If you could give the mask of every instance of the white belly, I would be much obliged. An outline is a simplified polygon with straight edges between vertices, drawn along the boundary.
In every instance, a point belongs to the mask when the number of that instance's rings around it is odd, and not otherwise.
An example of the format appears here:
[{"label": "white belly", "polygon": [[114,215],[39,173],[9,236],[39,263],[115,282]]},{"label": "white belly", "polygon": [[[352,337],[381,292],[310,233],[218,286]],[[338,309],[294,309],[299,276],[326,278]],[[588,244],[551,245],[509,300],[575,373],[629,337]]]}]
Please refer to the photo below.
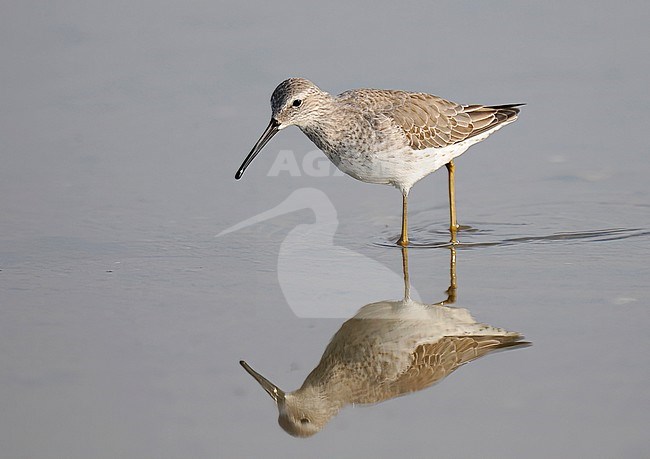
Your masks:
[{"label": "white belly", "polygon": [[414,150],[409,147],[395,150],[382,149],[379,151],[368,154],[356,154],[352,152],[342,155],[328,155],[334,164],[343,172],[359,180],[370,183],[383,184],[390,184],[407,193],[416,182],[443,166],[466,151],[470,146],[483,140],[492,133],[509,123],[503,123],[484,133],[453,145],[441,148],[429,148],[421,150]]}]

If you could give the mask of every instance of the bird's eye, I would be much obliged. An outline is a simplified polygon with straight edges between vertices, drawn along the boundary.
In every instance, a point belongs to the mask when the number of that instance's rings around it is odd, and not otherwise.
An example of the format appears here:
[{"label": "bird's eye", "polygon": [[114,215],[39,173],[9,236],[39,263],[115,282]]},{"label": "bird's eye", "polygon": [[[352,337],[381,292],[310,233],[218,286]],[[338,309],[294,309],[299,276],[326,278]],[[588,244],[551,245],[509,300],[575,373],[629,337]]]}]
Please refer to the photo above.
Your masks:
[{"label": "bird's eye", "polygon": [[305,418],[303,418],[300,420],[301,424],[308,424],[310,422],[309,419]]},{"label": "bird's eye", "polygon": [[297,99],[295,100],[294,100],[292,104],[294,108],[295,107],[299,107],[301,105],[302,101],[303,100]]}]

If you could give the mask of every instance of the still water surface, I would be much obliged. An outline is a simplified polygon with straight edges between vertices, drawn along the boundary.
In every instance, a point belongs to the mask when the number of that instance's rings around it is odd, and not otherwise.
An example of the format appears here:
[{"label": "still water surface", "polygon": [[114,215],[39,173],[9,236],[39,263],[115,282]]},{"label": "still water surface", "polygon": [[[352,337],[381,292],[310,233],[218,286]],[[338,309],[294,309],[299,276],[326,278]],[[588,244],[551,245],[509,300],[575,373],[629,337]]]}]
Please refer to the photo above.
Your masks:
[{"label": "still water surface", "polygon": [[[71,1],[41,6],[17,2],[2,18],[3,91],[1,95],[0,242],[0,440],[3,457],[55,458],[224,457],[645,457],[650,413],[649,321],[650,197],[647,137],[648,6],[640,2],[619,8],[603,2],[524,5],[519,2],[419,5],[416,15],[393,3],[347,6],[344,13],[327,3],[308,6],[301,3],[246,5],[200,2],[184,7],[146,1],[116,9],[113,3]],[[457,204],[462,231],[456,257],[454,310],[478,322],[522,334],[533,345],[479,357],[433,384],[413,385],[378,404],[344,406],[310,439],[292,438],[278,426],[275,403],[239,364],[241,359],[287,392],[299,388],[319,362],[333,336],[366,305],[403,300],[402,254],[393,244],[399,235],[401,196],[394,188],[364,184],[336,174],[297,129],[285,129],[267,146],[239,183],[234,180],[235,170],[269,120],[268,98],[277,83],[292,75],[307,77],[331,93],[362,86],[424,90],[462,102],[527,102],[519,120],[457,159]],[[409,197],[412,246],[408,252],[412,299],[426,305],[448,300],[450,281],[445,170],[418,182]],[[272,167],[280,156],[296,158],[293,172]],[[225,235],[223,231],[266,212],[266,217]],[[309,198],[268,215],[297,193]]]}]

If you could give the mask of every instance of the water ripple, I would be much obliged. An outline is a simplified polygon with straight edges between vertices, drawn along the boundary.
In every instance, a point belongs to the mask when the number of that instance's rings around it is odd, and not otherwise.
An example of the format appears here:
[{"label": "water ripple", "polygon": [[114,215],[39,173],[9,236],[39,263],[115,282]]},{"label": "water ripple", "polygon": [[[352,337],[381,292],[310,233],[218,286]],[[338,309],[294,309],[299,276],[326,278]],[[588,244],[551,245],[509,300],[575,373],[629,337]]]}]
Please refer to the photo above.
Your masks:
[{"label": "water ripple", "polygon": [[[484,236],[493,237],[494,230],[488,229],[480,229],[472,227],[461,227],[459,234],[460,243],[456,247],[467,248],[474,248],[498,246],[507,246],[530,243],[534,244],[576,242],[606,242],[650,236],[650,230],[643,228],[612,228],[566,232],[558,232],[544,235],[516,236],[499,238],[490,240],[481,240]],[[434,248],[449,247],[449,231],[439,229],[427,231],[425,235],[417,229],[410,234],[413,238],[409,247],[416,248]],[[394,242],[399,238],[399,234],[384,235],[371,243],[376,246],[387,247],[400,247]]]}]

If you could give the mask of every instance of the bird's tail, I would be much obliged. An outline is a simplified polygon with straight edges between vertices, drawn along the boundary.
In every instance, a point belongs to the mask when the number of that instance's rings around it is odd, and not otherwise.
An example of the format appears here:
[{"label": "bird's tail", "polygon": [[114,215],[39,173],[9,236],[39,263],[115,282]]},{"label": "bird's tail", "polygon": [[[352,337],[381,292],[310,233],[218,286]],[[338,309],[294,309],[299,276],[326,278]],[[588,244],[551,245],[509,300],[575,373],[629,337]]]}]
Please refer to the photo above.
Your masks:
[{"label": "bird's tail", "polygon": [[526,104],[506,104],[504,105],[487,106],[481,105],[474,105],[464,106],[464,113],[470,116],[473,126],[473,130],[469,137],[473,137],[495,129],[499,126],[516,120],[520,111],[519,107]]}]

